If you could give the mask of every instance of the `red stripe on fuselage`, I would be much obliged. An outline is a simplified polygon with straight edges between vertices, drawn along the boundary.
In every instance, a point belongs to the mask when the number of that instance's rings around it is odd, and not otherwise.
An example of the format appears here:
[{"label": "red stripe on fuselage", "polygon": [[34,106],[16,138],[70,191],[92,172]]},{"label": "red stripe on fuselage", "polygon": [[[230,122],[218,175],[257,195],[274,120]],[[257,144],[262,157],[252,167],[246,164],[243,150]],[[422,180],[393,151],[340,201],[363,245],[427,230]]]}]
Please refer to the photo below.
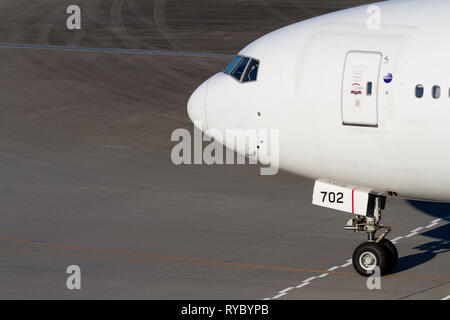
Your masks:
[{"label": "red stripe on fuselage", "polygon": [[353,190],[352,188],[352,214],[356,213],[354,211],[354,191],[358,188],[354,188]]}]

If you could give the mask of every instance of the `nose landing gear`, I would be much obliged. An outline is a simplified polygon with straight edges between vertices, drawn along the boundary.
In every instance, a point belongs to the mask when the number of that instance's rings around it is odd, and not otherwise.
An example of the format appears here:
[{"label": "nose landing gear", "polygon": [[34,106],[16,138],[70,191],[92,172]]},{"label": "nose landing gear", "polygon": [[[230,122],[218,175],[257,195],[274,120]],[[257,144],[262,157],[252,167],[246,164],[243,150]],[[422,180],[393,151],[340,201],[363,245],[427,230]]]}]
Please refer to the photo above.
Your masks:
[{"label": "nose landing gear", "polygon": [[386,192],[374,190],[369,187],[353,185],[346,183],[325,179],[319,179],[315,181],[312,203],[319,206],[350,213],[352,214],[352,218],[346,224],[345,229],[357,232],[366,232],[368,236],[368,241],[363,243],[356,248],[353,254],[352,260],[354,267],[359,274],[367,277],[375,273],[377,266],[381,275],[389,273],[395,268],[398,260],[398,253],[394,244],[385,238],[392,228],[381,224],[381,211],[384,210],[386,201]]},{"label": "nose landing gear", "polygon": [[[353,265],[356,271],[360,274],[367,277],[373,274],[376,267],[378,267],[382,275],[390,273],[396,266],[398,259],[398,252],[394,244],[389,240],[384,237],[390,232],[391,228],[381,224],[381,210],[384,209],[386,199],[385,196],[370,195],[369,203],[373,205],[373,214],[368,214],[367,216],[355,215],[355,217],[348,221],[345,227],[346,230],[351,230],[355,232],[366,232],[368,235],[368,241],[361,244],[355,249],[352,258]],[[377,231],[381,231],[380,235],[376,236]]]}]

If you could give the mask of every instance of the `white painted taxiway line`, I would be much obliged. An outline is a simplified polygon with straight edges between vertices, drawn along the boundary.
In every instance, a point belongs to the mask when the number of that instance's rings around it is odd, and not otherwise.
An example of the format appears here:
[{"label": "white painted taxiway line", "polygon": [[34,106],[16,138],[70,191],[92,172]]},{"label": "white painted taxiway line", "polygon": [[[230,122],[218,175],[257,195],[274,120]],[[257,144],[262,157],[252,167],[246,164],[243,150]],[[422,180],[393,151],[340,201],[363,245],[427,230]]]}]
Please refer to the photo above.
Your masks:
[{"label": "white painted taxiway line", "polygon": [[425,228],[423,227],[419,227],[415,229],[414,228],[411,232],[410,230],[410,234],[406,235],[405,238],[408,238],[418,234],[419,231]]},{"label": "white painted taxiway line", "polygon": [[341,265],[340,268],[344,268],[350,266],[352,263],[352,259],[348,259],[347,262]]},{"label": "white painted taxiway line", "polygon": [[339,268],[339,266],[334,266],[328,269],[327,270],[327,271],[331,271],[335,270]]},{"label": "white painted taxiway line", "polygon": [[400,237],[397,237],[391,240],[391,242],[395,244],[400,240],[405,237],[401,236],[398,236]]},{"label": "white painted taxiway line", "polygon": [[[311,284],[311,280],[312,281],[319,278],[323,278],[329,275],[329,273],[324,273],[318,276],[313,276],[307,279],[302,281],[302,283],[298,285],[293,287],[289,287],[283,290],[278,292],[278,294],[270,298],[266,298],[262,300],[268,300],[277,299],[283,296],[287,295],[288,292],[294,289],[299,289]],[[409,238],[418,234],[420,231],[431,228],[438,225],[442,221],[446,219],[450,219],[450,215],[444,218],[436,219],[430,222],[427,226],[423,227],[419,227],[412,230],[405,236],[399,236],[390,241],[394,242],[392,243],[396,243],[400,240],[404,238]],[[345,268],[352,265],[352,259],[348,259],[344,264],[337,266],[330,267],[327,271],[333,271],[340,268]],[[450,295],[442,299],[441,299],[442,300],[450,300]]]},{"label": "white painted taxiway line", "polygon": [[425,227],[426,228],[428,228],[426,229],[436,226],[441,220],[442,222],[442,218],[437,219],[433,220],[430,224]]}]

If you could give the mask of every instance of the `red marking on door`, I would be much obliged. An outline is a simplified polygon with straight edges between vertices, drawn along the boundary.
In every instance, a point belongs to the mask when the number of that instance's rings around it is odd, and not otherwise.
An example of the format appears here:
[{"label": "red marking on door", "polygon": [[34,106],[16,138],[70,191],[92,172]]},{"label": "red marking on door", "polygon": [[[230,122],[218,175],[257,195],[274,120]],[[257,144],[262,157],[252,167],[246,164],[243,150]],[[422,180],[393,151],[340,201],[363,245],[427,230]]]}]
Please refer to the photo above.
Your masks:
[{"label": "red marking on door", "polygon": [[354,209],[354,191],[358,188],[354,188],[353,190],[352,188],[352,214],[355,214]]}]

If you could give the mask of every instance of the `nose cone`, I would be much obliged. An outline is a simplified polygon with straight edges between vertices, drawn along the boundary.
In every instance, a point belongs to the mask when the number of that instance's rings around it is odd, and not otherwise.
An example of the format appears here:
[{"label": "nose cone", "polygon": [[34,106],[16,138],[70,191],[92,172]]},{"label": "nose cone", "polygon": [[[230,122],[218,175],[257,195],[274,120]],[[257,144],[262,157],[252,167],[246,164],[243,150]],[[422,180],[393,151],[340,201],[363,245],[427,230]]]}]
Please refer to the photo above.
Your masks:
[{"label": "nose cone", "polygon": [[206,82],[201,85],[193,92],[188,101],[187,110],[189,117],[196,127],[200,130],[206,130],[206,98],[207,94],[208,82]]}]

